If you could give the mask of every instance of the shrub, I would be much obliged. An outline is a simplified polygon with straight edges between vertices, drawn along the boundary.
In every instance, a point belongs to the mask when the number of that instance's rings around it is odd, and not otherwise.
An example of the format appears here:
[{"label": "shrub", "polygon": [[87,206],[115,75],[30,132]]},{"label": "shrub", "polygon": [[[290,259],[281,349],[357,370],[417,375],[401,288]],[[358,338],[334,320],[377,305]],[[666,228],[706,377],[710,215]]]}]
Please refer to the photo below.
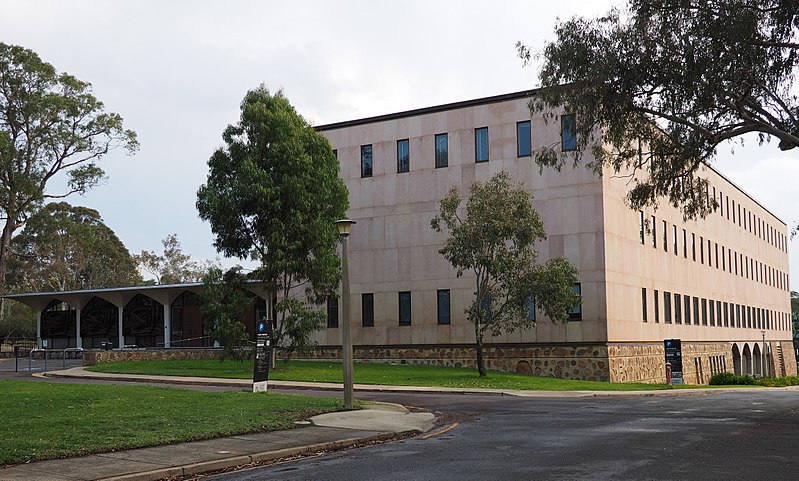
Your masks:
[{"label": "shrub", "polygon": [[709,383],[711,385],[754,385],[758,384],[758,381],[752,377],[747,375],[738,375],[728,372],[721,372],[723,373],[718,373],[712,376]]}]

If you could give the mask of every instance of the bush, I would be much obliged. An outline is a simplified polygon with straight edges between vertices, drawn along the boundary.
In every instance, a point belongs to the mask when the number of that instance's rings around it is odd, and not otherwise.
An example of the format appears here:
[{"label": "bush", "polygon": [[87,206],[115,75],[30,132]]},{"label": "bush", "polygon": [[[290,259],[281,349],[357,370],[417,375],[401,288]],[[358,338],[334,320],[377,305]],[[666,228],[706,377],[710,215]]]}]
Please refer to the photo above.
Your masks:
[{"label": "bush", "polygon": [[772,378],[762,378],[758,380],[758,384],[763,386],[770,387],[779,387],[792,386],[799,385],[799,377],[795,376],[786,376],[788,377]]},{"label": "bush", "polygon": [[712,376],[709,383],[711,385],[754,385],[758,384],[758,381],[752,377],[747,375],[738,375],[728,372],[721,373],[718,373]]}]

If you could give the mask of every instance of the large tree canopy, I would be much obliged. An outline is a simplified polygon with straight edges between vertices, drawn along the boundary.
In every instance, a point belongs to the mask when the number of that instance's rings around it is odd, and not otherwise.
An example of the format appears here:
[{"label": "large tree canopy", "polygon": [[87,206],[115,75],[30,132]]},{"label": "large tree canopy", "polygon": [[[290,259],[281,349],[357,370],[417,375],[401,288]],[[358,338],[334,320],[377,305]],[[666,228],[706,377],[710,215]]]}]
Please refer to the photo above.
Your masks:
[{"label": "large tree canopy", "polygon": [[157,284],[174,284],[188,282],[193,282],[201,280],[206,272],[205,268],[197,262],[192,260],[190,255],[184,253],[176,233],[169,235],[161,241],[164,248],[163,254],[159,255],[154,251],[142,251],[133,257],[142,269],[153,276]]},{"label": "large tree canopy", "polygon": [[[657,204],[659,197],[666,197],[672,205],[682,208],[687,219],[705,215],[716,204],[705,202],[707,184],[698,170],[702,163],[712,161],[721,142],[741,141],[744,134],[756,134],[761,143],[773,140],[782,151],[799,147],[799,105],[794,82],[799,64],[799,0],[629,0],[627,10],[613,10],[603,17],[594,19],[574,18],[556,25],[556,40],[546,45],[539,77],[542,88],[531,102],[532,112],[544,112],[550,120],[561,107],[576,116],[577,149],[566,153],[551,145],[538,150],[536,160],[542,166],[562,167],[566,162],[578,163],[584,150],[592,152],[597,161],[589,166],[600,172],[609,165],[615,172],[629,173],[645,167],[646,175],[631,174],[634,180],[628,199],[634,208]],[[520,56],[530,62],[531,50],[517,43]]]},{"label": "large tree canopy", "polygon": [[240,122],[227,127],[223,134],[225,146],[214,152],[208,162],[209,170],[207,181],[198,191],[197,207],[201,218],[210,222],[217,250],[227,255],[242,258],[255,257],[262,262],[257,274],[278,297],[275,338],[280,344],[302,345],[305,340],[284,338],[292,333],[308,333],[310,329],[297,327],[296,323],[318,324],[323,317],[292,300],[292,296],[299,288],[311,302],[319,302],[334,293],[338,285],[340,265],[336,251],[339,236],[333,222],[344,217],[348,204],[346,187],[339,177],[339,164],[327,140],[299,115],[280,91],[273,95],[262,86],[247,93],[241,105]]},{"label": "large tree canopy", "polygon": [[[36,53],[21,47],[0,43],[0,219],[3,223],[0,238],[0,292],[5,291],[5,277],[11,239],[16,230],[23,227],[29,215],[47,199],[66,197],[75,193],[84,193],[102,179],[104,173],[97,163],[110,149],[121,146],[133,152],[138,146],[134,132],[123,128],[122,119],[118,114],[105,112],[103,104],[92,95],[91,85],[65,73],[58,73],[53,66],[41,60]],[[65,189],[58,192],[46,191],[47,183],[58,177],[66,177]]]},{"label": "large tree canopy", "polygon": [[476,340],[477,366],[480,376],[486,375],[483,359],[483,340],[486,334],[496,335],[535,325],[535,318],[528,315],[530,309],[541,309],[554,323],[568,320],[568,310],[579,303],[579,296],[573,293],[572,287],[578,280],[578,271],[564,258],[551,259],[544,265],[537,264],[538,253],[535,248],[535,242],[546,238],[544,225],[531,203],[532,197],[522,186],[513,182],[503,169],[486,183],[476,182],[471,185],[465,211],[461,208],[461,197],[455,186],[440,202],[440,211],[431,222],[431,227],[438,232],[448,232],[449,236],[440,252],[451,263],[459,278],[467,270],[475,275],[475,297],[465,313],[474,326]]},{"label": "large tree canopy", "polygon": [[136,263],[124,245],[110,228],[104,224],[100,214],[94,209],[70,205],[64,202],[50,203],[29,217],[25,227],[13,240],[11,246],[13,255],[9,263],[9,285],[17,291],[57,291],[125,286],[135,285],[141,282]]}]

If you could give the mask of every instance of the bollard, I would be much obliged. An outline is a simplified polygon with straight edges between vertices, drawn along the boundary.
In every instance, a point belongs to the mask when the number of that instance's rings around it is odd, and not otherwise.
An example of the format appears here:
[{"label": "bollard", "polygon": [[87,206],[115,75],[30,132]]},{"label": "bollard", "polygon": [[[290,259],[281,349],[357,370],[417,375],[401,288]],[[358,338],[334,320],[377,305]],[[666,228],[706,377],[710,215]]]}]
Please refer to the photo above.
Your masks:
[{"label": "bollard", "polygon": [[670,362],[666,362],[666,383],[669,385],[673,384],[672,383],[672,367]]}]

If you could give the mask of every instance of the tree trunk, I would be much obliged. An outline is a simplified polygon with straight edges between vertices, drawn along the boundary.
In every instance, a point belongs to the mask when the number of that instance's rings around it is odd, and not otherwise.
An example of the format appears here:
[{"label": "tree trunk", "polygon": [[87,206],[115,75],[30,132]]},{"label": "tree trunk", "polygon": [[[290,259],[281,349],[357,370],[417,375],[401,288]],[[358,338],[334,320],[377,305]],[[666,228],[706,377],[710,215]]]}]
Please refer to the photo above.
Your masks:
[{"label": "tree trunk", "polygon": [[16,229],[16,226],[10,215],[9,216],[0,235],[0,293],[6,294],[6,273],[11,252],[10,248],[10,244],[14,230]]},{"label": "tree trunk", "polygon": [[476,344],[477,364],[478,372],[480,377],[486,377],[486,371],[483,358],[483,346],[482,333],[477,325],[475,326]]}]

